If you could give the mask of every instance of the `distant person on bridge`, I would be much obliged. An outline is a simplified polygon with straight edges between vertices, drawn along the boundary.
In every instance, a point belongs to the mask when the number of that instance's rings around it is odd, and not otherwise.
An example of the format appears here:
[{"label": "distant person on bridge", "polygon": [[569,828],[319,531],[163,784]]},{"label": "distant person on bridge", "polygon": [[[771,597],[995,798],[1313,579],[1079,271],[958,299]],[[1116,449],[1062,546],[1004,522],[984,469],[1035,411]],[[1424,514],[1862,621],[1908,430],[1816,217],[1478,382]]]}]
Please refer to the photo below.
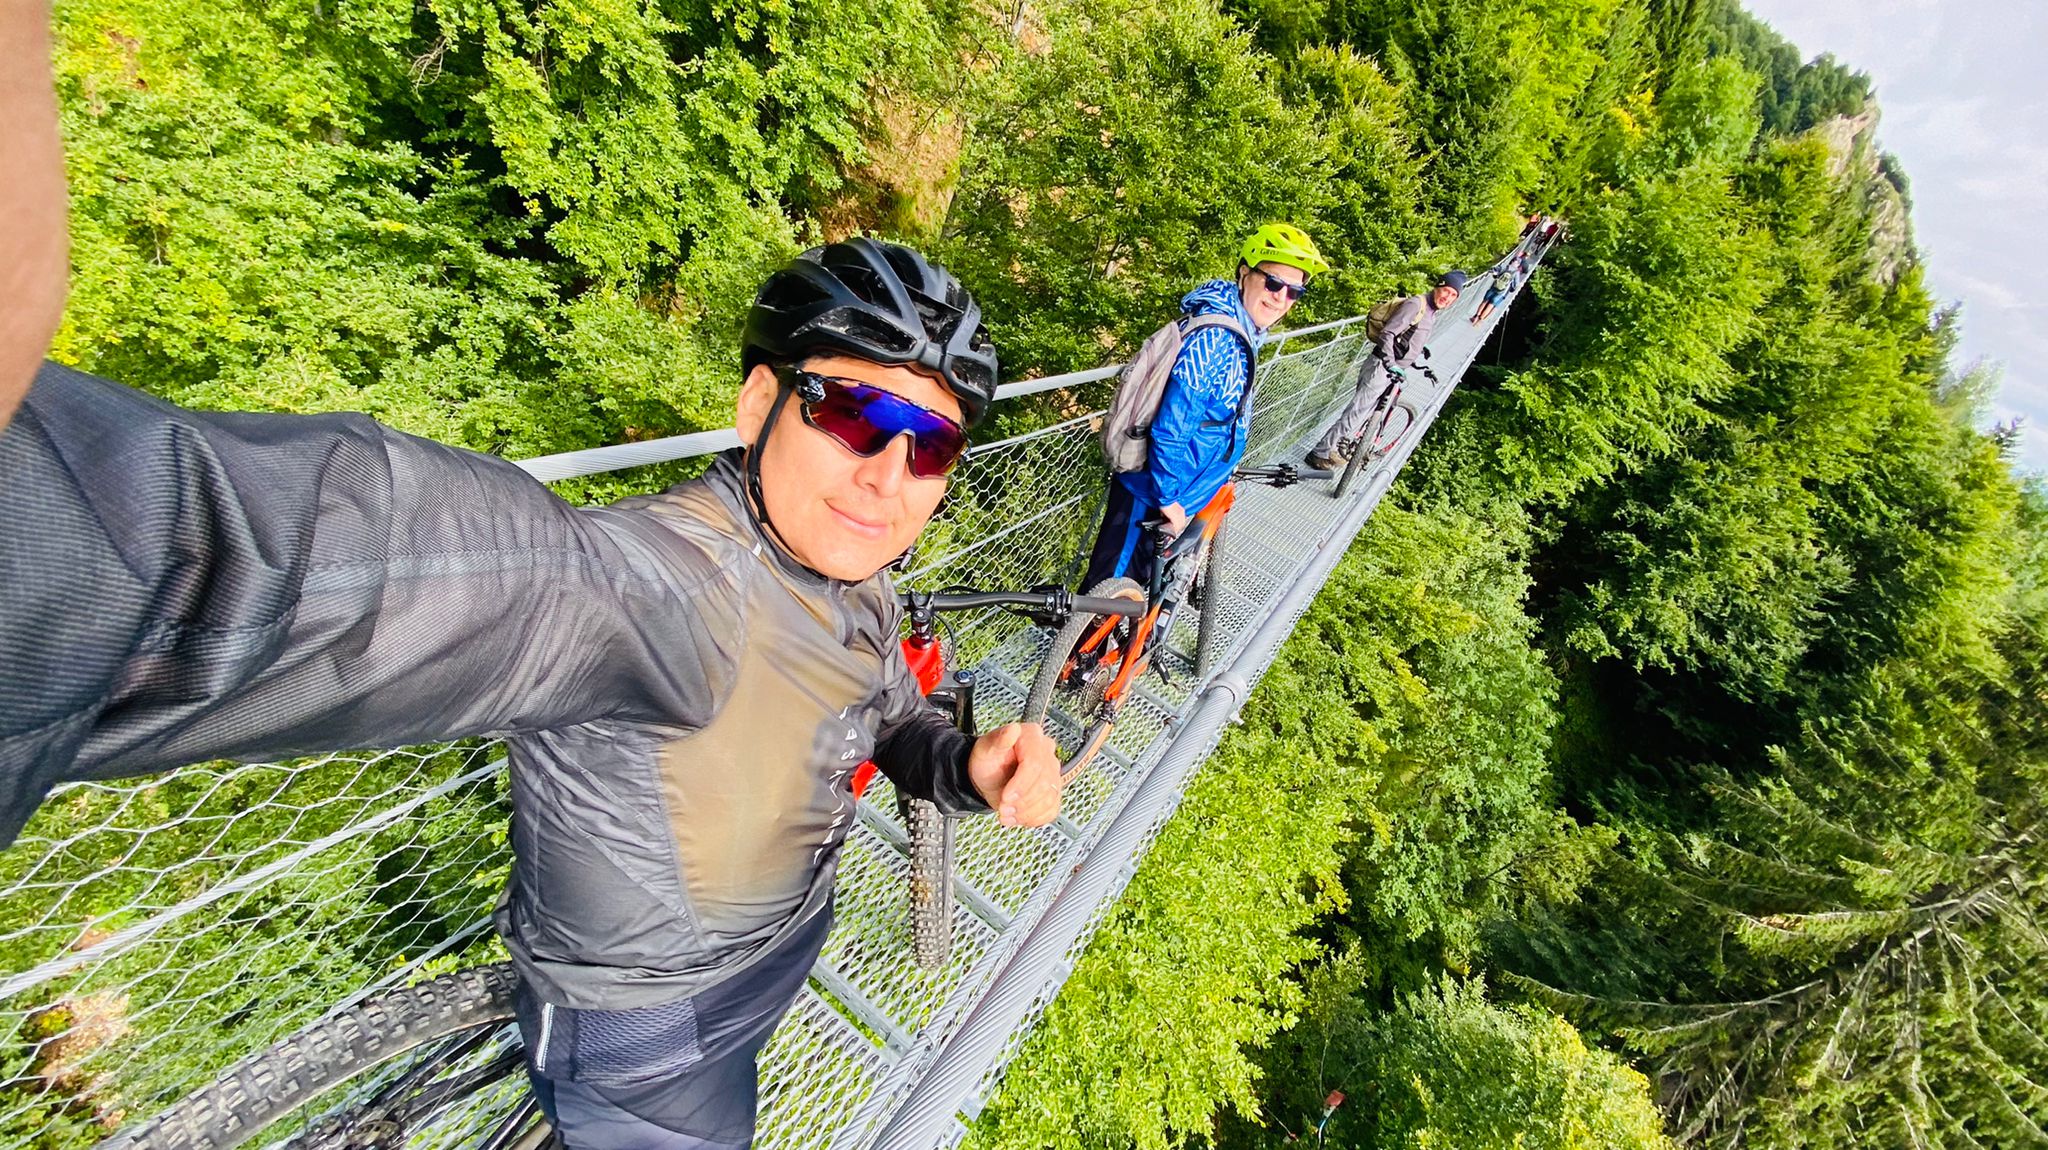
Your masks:
[{"label": "distant person on bridge", "polygon": [[520,1022],[533,1089],[570,1150],[737,1150],[754,1137],[757,1053],[801,989],[828,933],[838,856],[855,816],[849,776],[870,756],[902,789],[957,814],[995,809],[1005,825],[1042,826],[1058,815],[1060,770],[1053,743],[1034,725],[1010,724],[972,741],[924,701],[899,649],[900,612],[885,570],[923,530],[997,384],[997,362],[975,301],[952,276],[905,247],[858,239],[811,250],[768,278],[747,318],[735,422],[742,442],[699,479],[606,508],[574,509],[508,462],[400,434],[362,416],[196,413],[40,359],[64,300],[64,205],[45,3],[0,0],[0,150],[8,306],[0,327],[0,712],[0,844],[11,843],[54,785],[233,760],[504,735],[511,765],[513,870],[495,919],[518,975]]},{"label": "distant person on bridge", "polygon": [[[1146,343],[1149,349],[1163,336],[1184,334],[1158,397],[1156,412],[1129,429],[1142,446],[1126,458],[1136,469],[1119,471],[1114,447],[1103,517],[1081,587],[1084,592],[1107,578],[1122,575],[1146,583],[1162,536],[1170,540],[1222,489],[1244,454],[1250,425],[1257,351],[1269,331],[1308,289],[1312,278],[1330,269],[1309,236],[1289,224],[1269,222],[1243,243],[1234,280],[1212,279],[1183,296],[1176,334],[1163,329]],[[1118,388],[1121,401],[1146,359],[1142,351]],[[1147,522],[1160,523],[1160,531],[1147,530]]]},{"label": "distant person on bridge", "polygon": [[1377,343],[1360,376],[1354,398],[1306,457],[1309,466],[1319,469],[1341,469],[1347,461],[1343,445],[1359,437],[1396,372],[1404,368],[1421,369],[1437,315],[1455,302],[1469,279],[1463,271],[1453,270],[1446,272],[1431,291],[1401,299],[1385,317],[1375,338]]},{"label": "distant person on bridge", "polygon": [[1529,270],[1525,257],[1517,252],[1501,267],[1493,270],[1491,283],[1469,322],[1475,326],[1483,322],[1526,280]]}]

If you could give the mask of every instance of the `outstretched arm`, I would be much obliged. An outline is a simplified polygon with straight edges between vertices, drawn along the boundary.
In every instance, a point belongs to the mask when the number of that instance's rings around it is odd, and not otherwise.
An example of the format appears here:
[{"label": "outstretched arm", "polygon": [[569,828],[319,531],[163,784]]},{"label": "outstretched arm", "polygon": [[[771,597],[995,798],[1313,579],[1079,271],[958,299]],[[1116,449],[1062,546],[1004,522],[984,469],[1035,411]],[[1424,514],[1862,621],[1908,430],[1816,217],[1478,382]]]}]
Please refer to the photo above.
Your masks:
[{"label": "outstretched arm", "polygon": [[51,66],[50,7],[48,0],[0,0],[0,174],[0,292],[0,413],[0,429],[4,429],[30,385],[61,318],[68,285],[68,238],[65,181]]},{"label": "outstretched arm", "polygon": [[216,758],[244,759],[559,727],[610,716],[689,725],[706,721],[729,673],[717,636],[737,633],[717,566],[644,516],[574,510],[507,462],[402,435],[359,415],[293,416],[193,412],[62,367],[46,366],[0,446],[0,844],[8,843],[54,784],[131,774]]}]

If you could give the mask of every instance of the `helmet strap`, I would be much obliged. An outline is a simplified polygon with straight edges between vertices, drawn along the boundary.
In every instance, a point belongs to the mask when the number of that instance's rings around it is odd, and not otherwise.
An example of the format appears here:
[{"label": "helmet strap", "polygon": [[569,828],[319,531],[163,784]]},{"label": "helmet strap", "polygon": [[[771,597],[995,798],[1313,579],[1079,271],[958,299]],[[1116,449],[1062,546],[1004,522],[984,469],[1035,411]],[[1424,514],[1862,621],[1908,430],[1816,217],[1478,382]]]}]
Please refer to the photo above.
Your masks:
[{"label": "helmet strap", "polygon": [[793,390],[789,384],[778,382],[777,395],[770,408],[754,443],[746,449],[744,471],[746,493],[756,518],[778,547],[794,560],[796,556],[785,538],[773,523],[768,511],[760,478],[760,461],[771,431]]},{"label": "helmet strap", "polygon": [[[745,450],[744,477],[746,495],[754,516],[775,544],[794,561],[801,563],[769,515],[760,479],[760,461],[773,426],[794,390],[789,384],[778,383],[777,395],[768,412],[754,444]],[[916,551],[916,540],[886,569],[899,573],[907,571]]]}]

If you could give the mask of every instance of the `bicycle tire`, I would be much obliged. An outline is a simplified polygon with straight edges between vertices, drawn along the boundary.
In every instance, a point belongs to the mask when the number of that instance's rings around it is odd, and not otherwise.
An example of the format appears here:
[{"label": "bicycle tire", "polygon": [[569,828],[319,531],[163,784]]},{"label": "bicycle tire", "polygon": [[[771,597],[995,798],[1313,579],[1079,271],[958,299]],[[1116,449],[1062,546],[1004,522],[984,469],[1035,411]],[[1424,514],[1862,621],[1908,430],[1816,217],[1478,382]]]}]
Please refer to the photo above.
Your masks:
[{"label": "bicycle tire", "polygon": [[[1106,619],[1114,617],[1075,612],[1056,633],[1032,681],[1022,716],[1023,722],[1043,724],[1075,650]],[[1072,717],[1082,725],[1082,740],[1062,765],[1063,782],[1071,779],[1090,764],[1107,739],[1114,722],[1114,707],[1100,699],[1098,684],[1096,697],[1089,699],[1085,691],[1075,692],[1082,699]],[[1091,596],[1145,600],[1145,591],[1134,581],[1120,576],[1103,580],[1086,593]]]},{"label": "bicycle tire", "polygon": [[1414,428],[1417,420],[1417,414],[1415,408],[1405,401],[1397,400],[1387,413],[1379,428],[1379,434],[1383,436],[1397,413],[1406,417],[1398,432],[1383,442],[1376,442],[1373,457],[1376,460],[1391,454],[1393,450]]},{"label": "bicycle tire", "polygon": [[1332,492],[1333,498],[1342,498],[1346,493],[1361,470],[1370,451],[1368,438],[1362,436],[1353,447],[1342,473]]},{"label": "bicycle tire", "polygon": [[931,972],[944,968],[952,946],[953,823],[931,802],[913,798],[906,801],[904,812],[909,843],[909,905],[914,957],[919,966]]},{"label": "bicycle tire", "polygon": [[[298,1112],[321,1095],[429,1043],[506,1025],[513,1020],[514,975],[508,962],[464,970],[410,987],[383,992],[307,1027],[229,1068],[220,1077],[106,1144],[114,1150],[231,1150]],[[322,1118],[286,1145],[302,1145],[323,1127],[334,1127],[334,1118]],[[384,1145],[374,1140],[354,1145]],[[329,1140],[321,1145],[349,1146]]]},{"label": "bicycle tire", "polygon": [[1221,654],[1221,603],[1227,585],[1223,560],[1229,519],[1226,514],[1206,547],[1207,552],[1203,569],[1203,592],[1197,624],[1196,651],[1196,670],[1198,680],[1206,680]]}]

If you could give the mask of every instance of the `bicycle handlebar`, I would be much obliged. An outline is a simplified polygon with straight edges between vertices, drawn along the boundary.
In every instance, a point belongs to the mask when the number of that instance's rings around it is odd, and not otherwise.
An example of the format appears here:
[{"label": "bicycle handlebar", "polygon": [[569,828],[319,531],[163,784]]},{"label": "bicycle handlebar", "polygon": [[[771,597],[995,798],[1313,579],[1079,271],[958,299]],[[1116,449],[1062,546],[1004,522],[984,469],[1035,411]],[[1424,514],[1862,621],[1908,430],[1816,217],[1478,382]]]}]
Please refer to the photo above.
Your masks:
[{"label": "bicycle handlebar", "polygon": [[921,611],[954,611],[993,607],[1011,607],[1063,617],[1075,612],[1136,617],[1145,613],[1149,605],[1141,600],[1075,595],[1059,586],[1026,592],[897,592],[897,598],[904,608],[914,613]]},{"label": "bicycle handlebar", "polygon": [[1301,467],[1288,463],[1282,463],[1261,467],[1240,467],[1233,472],[1233,479],[1261,482],[1277,488],[1283,488],[1304,480],[1322,480],[1332,478],[1335,473],[1325,470]]}]

